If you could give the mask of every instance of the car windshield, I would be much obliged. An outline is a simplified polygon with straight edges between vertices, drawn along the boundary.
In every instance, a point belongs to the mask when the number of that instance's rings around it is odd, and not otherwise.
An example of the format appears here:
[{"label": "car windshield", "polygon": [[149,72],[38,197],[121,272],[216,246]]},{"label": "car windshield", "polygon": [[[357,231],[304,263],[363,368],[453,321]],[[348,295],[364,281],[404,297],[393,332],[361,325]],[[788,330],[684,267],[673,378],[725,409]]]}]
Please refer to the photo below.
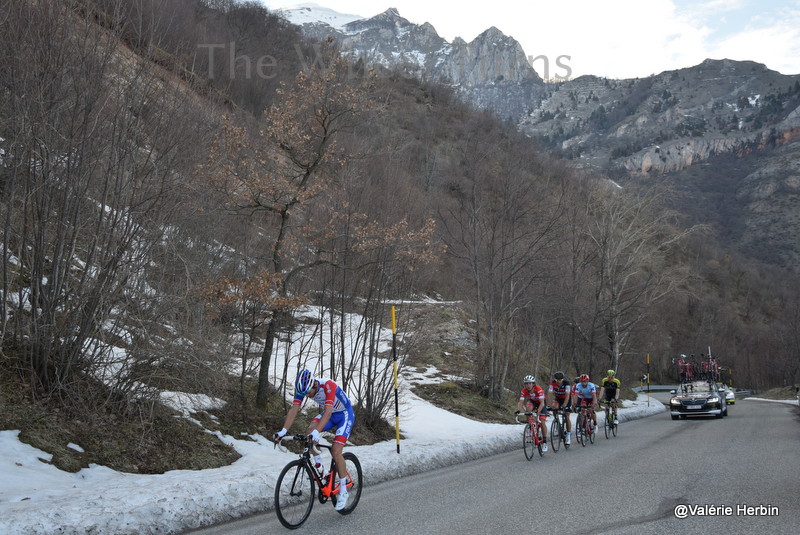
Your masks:
[{"label": "car windshield", "polygon": [[697,383],[692,383],[685,385],[683,391],[690,393],[708,393],[713,392],[712,388],[708,383],[696,382]]}]

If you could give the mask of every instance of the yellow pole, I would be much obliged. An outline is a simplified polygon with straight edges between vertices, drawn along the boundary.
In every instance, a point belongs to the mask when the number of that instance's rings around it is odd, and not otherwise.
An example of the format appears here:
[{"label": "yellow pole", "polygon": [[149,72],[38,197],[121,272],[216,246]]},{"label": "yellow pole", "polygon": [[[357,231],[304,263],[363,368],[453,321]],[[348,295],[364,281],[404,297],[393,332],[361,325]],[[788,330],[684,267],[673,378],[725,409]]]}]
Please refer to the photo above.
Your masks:
[{"label": "yellow pole", "polygon": [[395,420],[396,442],[396,448],[398,455],[400,452],[399,415],[398,374],[396,344],[396,324],[395,307],[391,306],[392,339],[393,370],[393,374],[395,395]]}]

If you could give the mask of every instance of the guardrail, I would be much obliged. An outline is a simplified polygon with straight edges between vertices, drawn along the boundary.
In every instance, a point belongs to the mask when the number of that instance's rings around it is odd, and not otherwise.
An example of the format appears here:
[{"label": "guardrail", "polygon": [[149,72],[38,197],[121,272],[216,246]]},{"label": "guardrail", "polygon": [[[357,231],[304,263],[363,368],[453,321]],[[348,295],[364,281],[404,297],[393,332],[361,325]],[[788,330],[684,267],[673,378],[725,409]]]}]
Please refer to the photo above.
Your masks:
[{"label": "guardrail", "polygon": [[[668,391],[678,389],[680,385],[654,385],[650,384],[649,387],[649,391]],[[638,393],[645,392],[648,390],[648,387],[646,384],[645,386],[641,386],[633,387],[632,390]]]},{"label": "guardrail", "polygon": [[[674,385],[649,385],[650,392],[657,391],[663,391],[678,390],[681,386],[676,384]],[[752,394],[752,391],[748,390],[734,390],[735,396],[748,396]],[[645,384],[645,386],[641,386],[633,387],[632,390],[637,393],[646,392],[648,388]]]}]

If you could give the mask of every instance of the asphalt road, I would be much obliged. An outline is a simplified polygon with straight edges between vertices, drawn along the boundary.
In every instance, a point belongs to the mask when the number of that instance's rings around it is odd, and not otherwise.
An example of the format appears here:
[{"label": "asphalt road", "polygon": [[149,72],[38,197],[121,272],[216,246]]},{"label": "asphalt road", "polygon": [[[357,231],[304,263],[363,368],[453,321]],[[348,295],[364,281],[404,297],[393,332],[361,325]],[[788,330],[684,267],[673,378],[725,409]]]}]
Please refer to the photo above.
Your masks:
[{"label": "asphalt road", "polygon": [[[578,445],[526,461],[521,450],[365,488],[357,509],[349,516],[338,515],[329,504],[316,504],[310,518],[297,532],[329,532],[370,535],[381,531],[394,534],[470,534],[535,532],[540,533],[688,534],[729,533],[797,533],[800,517],[800,414],[797,407],[776,403],[738,400],[725,419],[706,418],[672,421],[667,413],[621,424],[618,437],[607,440],[601,432],[594,444]],[[208,535],[289,533],[279,523],[273,511],[195,532]]]}]

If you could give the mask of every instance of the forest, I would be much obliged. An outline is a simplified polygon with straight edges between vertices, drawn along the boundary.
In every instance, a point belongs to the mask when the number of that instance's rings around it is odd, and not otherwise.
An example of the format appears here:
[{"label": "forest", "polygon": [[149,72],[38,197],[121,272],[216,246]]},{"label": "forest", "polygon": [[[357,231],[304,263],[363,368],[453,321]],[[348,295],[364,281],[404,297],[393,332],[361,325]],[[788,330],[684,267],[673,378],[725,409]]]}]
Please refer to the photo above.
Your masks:
[{"label": "forest", "polygon": [[[229,0],[61,0],[12,0],[0,20],[0,218],[3,260],[0,289],[1,369],[29,399],[54,401],[74,411],[131,411],[133,398],[140,418],[161,388],[241,398],[242,403],[263,406],[293,379],[274,374],[277,342],[291,336],[299,320],[329,326],[321,318],[359,314],[358,347],[345,346],[343,332],[318,332],[329,348],[323,370],[351,390],[363,422],[384,420],[391,404],[386,355],[379,352],[378,328],[389,324],[389,303],[426,297],[458,302],[474,344],[454,365],[475,393],[502,401],[526,373],[548,376],[556,370],[597,375],[612,367],[629,386],[648,370],[652,383],[676,380],[675,357],[712,351],[730,382],[741,388],[762,389],[800,382],[800,287],[797,276],[722,247],[710,227],[688,224],[686,216],[672,209],[670,184],[632,183],[621,187],[601,173],[574,167],[496,117],[461,104],[452,89],[343,59],[332,42],[314,43],[258,3]],[[399,316],[399,331],[419,333],[428,327],[406,312]],[[414,335],[403,338],[401,361],[415,356]],[[298,314],[313,304],[316,319]]]}]

